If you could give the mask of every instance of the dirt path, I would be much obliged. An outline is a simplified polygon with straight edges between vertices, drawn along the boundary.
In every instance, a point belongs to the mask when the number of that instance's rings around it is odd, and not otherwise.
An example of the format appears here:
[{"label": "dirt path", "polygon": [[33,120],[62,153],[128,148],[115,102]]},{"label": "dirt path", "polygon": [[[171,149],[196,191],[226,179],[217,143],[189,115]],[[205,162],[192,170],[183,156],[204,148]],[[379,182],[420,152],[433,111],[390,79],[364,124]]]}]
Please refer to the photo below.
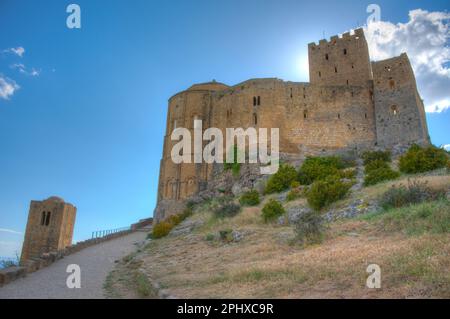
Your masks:
[{"label": "dirt path", "polygon": [[[114,261],[136,250],[135,243],[143,241],[146,236],[146,232],[136,232],[129,235],[89,247],[81,251],[68,256],[47,267],[0,288],[0,299],[11,298],[30,298],[34,299],[53,298],[71,298],[75,299],[90,298],[94,299],[105,298],[103,288],[104,282],[108,274],[113,268],[115,264]],[[68,264],[76,264],[80,266],[81,270],[81,289],[69,289],[66,284],[66,280],[69,275],[66,271]]]}]

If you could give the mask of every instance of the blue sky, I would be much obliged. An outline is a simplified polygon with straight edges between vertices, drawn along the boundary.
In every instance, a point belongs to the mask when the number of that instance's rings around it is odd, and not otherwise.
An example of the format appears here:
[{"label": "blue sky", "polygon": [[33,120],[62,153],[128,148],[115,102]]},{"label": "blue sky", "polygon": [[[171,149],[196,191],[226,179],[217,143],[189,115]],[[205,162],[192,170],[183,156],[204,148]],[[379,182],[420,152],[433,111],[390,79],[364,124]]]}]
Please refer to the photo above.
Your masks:
[{"label": "blue sky", "polygon": [[[92,230],[122,227],[151,215],[154,209],[168,97],[194,83],[213,80],[234,84],[254,77],[275,77],[295,81],[308,81],[307,64],[307,44],[364,25],[367,18],[366,8],[372,1],[259,1],[255,0],[199,1],[51,0],[41,1],[0,0],[0,86],[4,91],[0,99],[0,255],[10,256],[20,245],[26,224],[29,201],[57,195],[76,205],[78,209],[74,240],[89,238]],[[442,69],[423,70],[423,81],[418,83],[420,93],[422,84],[432,98],[439,96],[440,111],[426,114],[432,141],[437,145],[450,144],[449,130],[450,116],[448,86],[448,58]],[[381,20],[389,22],[402,33],[401,23],[414,27],[410,11],[418,8],[431,12],[444,12],[449,9],[449,1],[377,1],[381,8]],[[78,30],[66,28],[66,7],[71,3],[80,4],[82,28]],[[438,93],[426,87],[430,75],[442,87]],[[402,43],[397,44],[396,49],[403,49]],[[434,60],[441,65],[441,57]]]}]

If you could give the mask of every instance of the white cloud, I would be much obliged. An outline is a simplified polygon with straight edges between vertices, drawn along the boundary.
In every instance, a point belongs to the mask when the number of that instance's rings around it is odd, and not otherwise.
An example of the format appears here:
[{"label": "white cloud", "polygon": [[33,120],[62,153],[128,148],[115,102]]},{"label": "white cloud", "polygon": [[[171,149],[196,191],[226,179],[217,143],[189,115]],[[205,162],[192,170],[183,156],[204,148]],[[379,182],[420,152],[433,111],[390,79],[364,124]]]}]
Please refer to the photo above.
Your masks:
[{"label": "white cloud", "polygon": [[0,228],[0,232],[4,232],[13,234],[22,235],[22,233],[14,230],[2,228]]},{"label": "white cloud", "polygon": [[440,112],[450,107],[450,50],[449,46],[450,38],[450,13],[444,12],[430,12],[420,9],[409,11],[409,22],[394,24],[386,21],[372,22],[364,29],[368,41],[371,57],[376,61],[397,56],[404,52],[408,54],[417,79],[418,87],[424,101],[427,112]]},{"label": "white cloud", "polygon": [[9,48],[3,51],[4,52],[8,53],[12,53],[20,57],[24,57],[23,56],[25,52],[25,50],[24,48],[20,46],[20,47],[13,48]]},{"label": "white cloud", "polygon": [[2,77],[0,74],[0,99],[3,99],[8,100],[20,87],[20,86],[16,84],[16,82],[8,78]]},{"label": "white cloud", "polygon": [[446,151],[450,151],[450,144],[445,144],[440,147],[446,150]]},{"label": "white cloud", "polygon": [[12,64],[10,67],[13,69],[17,69],[19,72],[24,74],[27,75],[35,77],[40,75],[41,70],[36,70],[38,69],[33,68],[30,70],[28,70],[26,66],[24,64],[20,63],[15,63],[17,64]]}]

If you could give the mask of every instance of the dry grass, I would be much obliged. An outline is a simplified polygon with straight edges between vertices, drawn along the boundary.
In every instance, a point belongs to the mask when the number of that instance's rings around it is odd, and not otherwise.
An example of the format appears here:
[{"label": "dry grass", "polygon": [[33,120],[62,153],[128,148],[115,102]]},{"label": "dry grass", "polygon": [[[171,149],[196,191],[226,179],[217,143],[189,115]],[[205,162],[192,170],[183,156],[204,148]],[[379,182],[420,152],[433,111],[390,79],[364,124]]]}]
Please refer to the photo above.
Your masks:
[{"label": "dry grass", "polygon": [[[182,298],[436,298],[450,298],[450,235],[444,234],[409,236],[400,232],[387,232],[369,220],[349,220],[337,222],[331,225],[322,244],[304,248],[290,243],[294,236],[292,227],[263,223],[260,213],[263,201],[259,206],[244,208],[238,216],[226,219],[214,219],[207,206],[190,218],[204,221],[204,225],[191,234],[152,241],[138,257],[143,263],[139,267],[152,278],[156,280],[173,295]],[[205,240],[206,235],[230,228],[246,233],[245,238],[239,243],[224,243],[218,240],[212,241]],[[368,289],[365,285],[367,276],[366,267],[373,263],[380,265],[382,272],[382,289]],[[363,193],[351,195],[373,199],[394,184],[405,182],[404,179],[364,188]],[[450,186],[450,176],[431,176],[420,178],[428,180],[430,187],[442,188]],[[301,204],[304,198],[286,204],[290,206]]]}]

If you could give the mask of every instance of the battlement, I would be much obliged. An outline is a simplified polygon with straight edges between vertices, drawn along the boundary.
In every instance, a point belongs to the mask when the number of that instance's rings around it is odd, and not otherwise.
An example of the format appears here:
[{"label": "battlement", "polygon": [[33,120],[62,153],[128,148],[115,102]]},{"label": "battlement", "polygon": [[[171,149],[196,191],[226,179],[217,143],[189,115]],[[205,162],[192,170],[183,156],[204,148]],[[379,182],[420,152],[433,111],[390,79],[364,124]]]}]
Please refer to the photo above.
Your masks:
[{"label": "battlement", "polygon": [[358,28],[352,32],[346,32],[341,35],[343,36],[335,35],[330,37],[330,40],[325,39],[321,39],[318,43],[313,42],[308,44],[308,48],[313,49],[313,50],[318,48],[325,47],[329,47],[330,45],[334,45],[343,40],[349,41],[350,40],[357,40],[364,39],[364,32],[362,28]]}]

